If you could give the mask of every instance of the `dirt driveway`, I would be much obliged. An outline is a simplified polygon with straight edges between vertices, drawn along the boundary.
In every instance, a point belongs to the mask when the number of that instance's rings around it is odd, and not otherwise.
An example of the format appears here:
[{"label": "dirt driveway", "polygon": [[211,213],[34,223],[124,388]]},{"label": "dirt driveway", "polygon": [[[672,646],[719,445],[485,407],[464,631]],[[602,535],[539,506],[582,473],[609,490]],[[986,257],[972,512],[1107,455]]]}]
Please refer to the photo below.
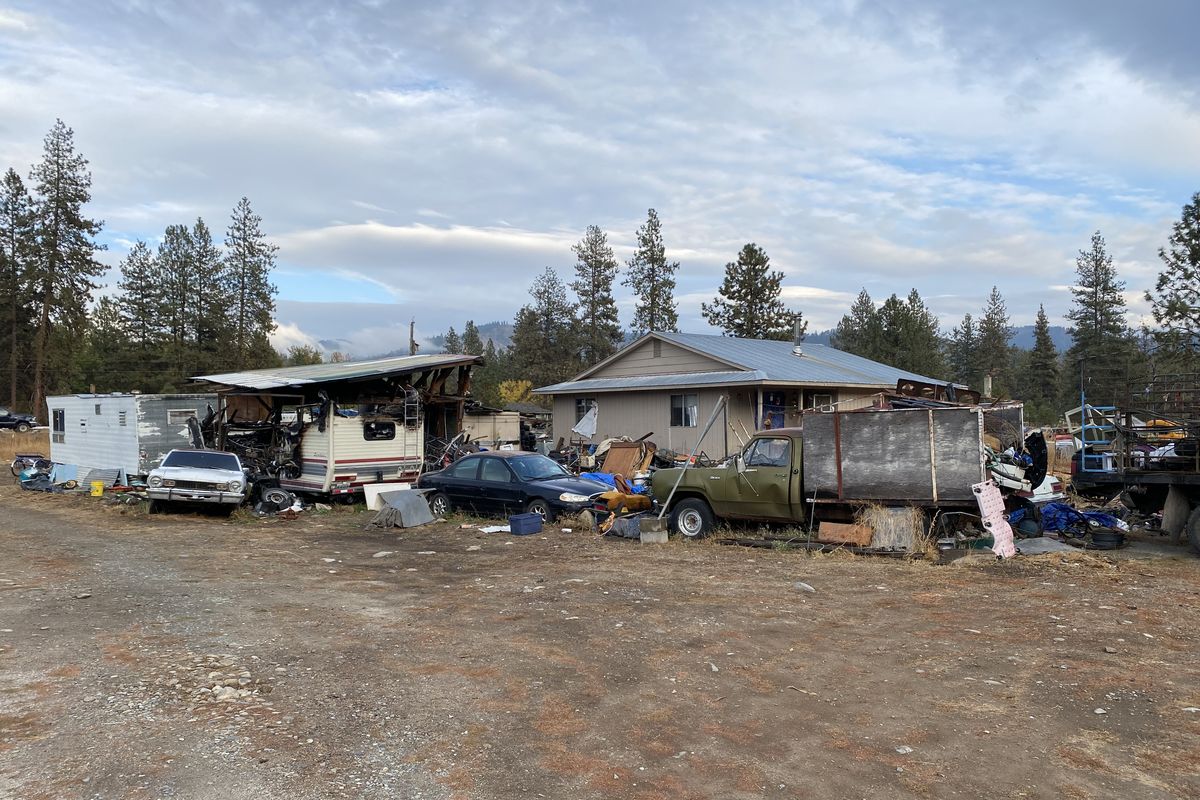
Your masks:
[{"label": "dirt driveway", "polygon": [[400,533],[363,530],[369,515],[337,511],[286,522],[126,516],[86,498],[31,495],[3,486],[0,496],[0,798],[890,798],[894,797],[1173,798],[1200,796],[1200,559],[1110,562],[1089,556],[1043,556],[984,566],[939,566],[683,543],[654,547],[558,531],[527,537],[482,534],[450,523]]}]

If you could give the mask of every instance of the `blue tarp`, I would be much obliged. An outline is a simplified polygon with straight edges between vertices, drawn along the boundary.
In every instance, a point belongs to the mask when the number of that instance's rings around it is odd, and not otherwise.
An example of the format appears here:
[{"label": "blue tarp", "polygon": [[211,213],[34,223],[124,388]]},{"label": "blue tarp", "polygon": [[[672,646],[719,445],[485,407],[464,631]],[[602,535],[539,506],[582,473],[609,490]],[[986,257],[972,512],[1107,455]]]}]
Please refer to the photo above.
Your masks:
[{"label": "blue tarp", "polygon": [[[578,477],[603,483],[615,490],[616,489],[615,476],[611,474],[600,472],[594,472],[592,473],[583,473]],[[647,494],[651,491],[648,483],[642,486],[638,486],[631,483],[630,486],[635,494]]]},{"label": "blue tarp", "polygon": [[[1100,511],[1080,511],[1064,503],[1052,502],[1040,507],[1041,524],[1045,532],[1061,532],[1077,527],[1086,529],[1091,521],[1105,528],[1127,531],[1129,526],[1117,517]],[[1020,508],[1011,513],[1007,518],[1011,526],[1019,523],[1026,515],[1026,508]]]}]

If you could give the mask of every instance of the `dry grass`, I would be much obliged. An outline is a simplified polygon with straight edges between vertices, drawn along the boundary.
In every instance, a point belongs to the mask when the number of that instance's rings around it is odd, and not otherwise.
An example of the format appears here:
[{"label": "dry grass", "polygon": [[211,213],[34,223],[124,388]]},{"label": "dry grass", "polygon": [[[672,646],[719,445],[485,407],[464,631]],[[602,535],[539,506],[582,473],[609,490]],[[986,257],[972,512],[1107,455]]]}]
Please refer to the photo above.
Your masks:
[{"label": "dry grass", "polygon": [[20,453],[39,453],[49,458],[50,451],[49,430],[43,429],[20,434],[7,430],[0,430],[0,462],[9,463]]}]

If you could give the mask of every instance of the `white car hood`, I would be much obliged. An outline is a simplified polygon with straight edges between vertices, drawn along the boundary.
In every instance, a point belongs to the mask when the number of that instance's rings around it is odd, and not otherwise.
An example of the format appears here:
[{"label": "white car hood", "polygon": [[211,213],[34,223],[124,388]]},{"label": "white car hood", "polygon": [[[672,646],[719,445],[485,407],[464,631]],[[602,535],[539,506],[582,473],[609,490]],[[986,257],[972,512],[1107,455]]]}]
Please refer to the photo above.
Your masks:
[{"label": "white car hood", "polygon": [[245,482],[243,474],[239,471],[186,467],[160,467],[151,471],[150,476],[165,479],[220,483],[227,483],[233,481]]}]

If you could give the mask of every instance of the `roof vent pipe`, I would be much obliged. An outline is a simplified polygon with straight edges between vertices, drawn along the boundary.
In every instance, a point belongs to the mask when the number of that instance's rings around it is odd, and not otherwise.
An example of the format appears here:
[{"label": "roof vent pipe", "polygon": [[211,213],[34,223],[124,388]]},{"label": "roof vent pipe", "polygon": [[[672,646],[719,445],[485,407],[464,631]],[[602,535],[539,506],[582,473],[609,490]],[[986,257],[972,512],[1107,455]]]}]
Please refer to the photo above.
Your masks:
[{"label": "roof vent pipe", "polygon": [[803,356],[802,341],[803,336],[802,331],[802,324],[799,318],[796,318],[794,322],[794,339],[792,351],[793,355],[799,357]]}]

